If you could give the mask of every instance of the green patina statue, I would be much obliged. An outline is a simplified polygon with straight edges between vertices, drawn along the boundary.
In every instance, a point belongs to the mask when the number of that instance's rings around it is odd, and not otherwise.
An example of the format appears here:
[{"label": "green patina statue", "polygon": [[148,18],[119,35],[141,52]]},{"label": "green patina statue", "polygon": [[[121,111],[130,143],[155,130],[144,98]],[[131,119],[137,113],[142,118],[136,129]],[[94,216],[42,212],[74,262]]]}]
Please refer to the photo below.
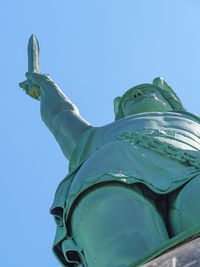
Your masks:
[{"label": "green patina statue", "polygon": [[40,101],[42,119],[55,137],[69,162],[69,173],[58,187],[51,210],[57,224],[57,230],[53,249],[62,266],[75,266],[102,267],[127,266],[133,264],[152,251],[156,251],[164,244],[169,244],[170,240],[200,225],[200,207],[199,203],[200,193],[200,121],[199,117],[186,111],[180,100],[168,84],[161,78],[156,78],[152,84],[144,84],[131,88],[122,96],[114,99],[115,122],[101,127],[93,127],[81,117],[76,106],[66,97],[52,79],[47,75],[40,74],[39,63],[39,50],[36,38],[32,36],[29,42],[29,70],[27,74],[27,81],[20,84],[27,94]]}]

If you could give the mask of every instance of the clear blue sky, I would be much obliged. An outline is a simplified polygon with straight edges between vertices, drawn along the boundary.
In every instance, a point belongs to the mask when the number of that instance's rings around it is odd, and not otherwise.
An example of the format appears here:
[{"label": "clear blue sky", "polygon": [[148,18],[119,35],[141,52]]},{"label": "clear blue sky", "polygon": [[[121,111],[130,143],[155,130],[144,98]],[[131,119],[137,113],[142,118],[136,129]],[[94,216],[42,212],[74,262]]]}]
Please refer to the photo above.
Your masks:
[{"label": "clear blue sky", "polygon": [[1,0],[0,5],[0,26],[1,32],[0,55],[1,91],[1,166],[0,196],[1,206],[0,232],[1,237],[0,248],[0,267],[53,267],[60,266],[51,251],[55,230],[53,218],[49,215],[49,211],[57,185],[67,173],[68,164],[54,138],[40,119],[39,102],[30,98],[19,88],[18,83],[25,79],[24,74],[27,70],[27,43],[30,35],[34,33],[39,40],[41,55],[41,72],[49,74],[65,93],[77,106],[82,116],[93,125],[98,126],[104,125],[114,120],[113,109],[113,98],[121,94],[134,85],[151,82],[156,76],[162,76],[174,89],[190,112],[200,115],[200,0],[169,0],[165,1],[157,0],[71,0],[36,0],[32,1],[18,0]]}]

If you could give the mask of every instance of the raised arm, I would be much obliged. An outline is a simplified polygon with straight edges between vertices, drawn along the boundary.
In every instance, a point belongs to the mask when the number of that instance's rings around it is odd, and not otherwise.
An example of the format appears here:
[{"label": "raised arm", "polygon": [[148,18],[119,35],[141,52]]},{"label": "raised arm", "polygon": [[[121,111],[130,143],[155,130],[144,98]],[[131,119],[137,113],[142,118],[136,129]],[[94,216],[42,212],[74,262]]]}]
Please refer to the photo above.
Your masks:
[{"label": "raised arm", "polygon": [[40,104],[41,116],[43,120],[47,126],[53,134],[58,142],[65,156],[70,159],[73,151],[80,139],[82,134],[92,126],[81,117],[77,108],[63,93],[60,89],[48,75],[46,75],[35,73],[27,73],[26,75],[29,82],[31,81],[33,83],[32,88],[28,89],[25,84],[20,87],[23,87],[29,95],[39,100],[40,100]]}]

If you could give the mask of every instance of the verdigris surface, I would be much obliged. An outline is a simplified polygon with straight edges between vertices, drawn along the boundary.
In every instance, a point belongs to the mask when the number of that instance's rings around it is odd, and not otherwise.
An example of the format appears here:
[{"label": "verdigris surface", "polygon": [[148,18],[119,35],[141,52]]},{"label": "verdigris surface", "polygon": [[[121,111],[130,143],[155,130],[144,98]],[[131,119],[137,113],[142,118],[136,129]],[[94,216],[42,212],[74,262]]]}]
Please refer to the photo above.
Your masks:
[{"label": "verdigris surface", "polygon": [[130,89],[121,97],[117,97],[114,101],[115,121],[102,127],[94,127],[81,117],[77,108],[63,93],[53,80],[48,75],[40,74],[39,61],[39,48],[36,38],[32,36],[29,42],[28,50],[29,60],[29,70],[27,74],[27,81],[20,84],[27,94],[40,101],[41,117],[56,139],[69,163],[69,173],[58,187],[51,210],[57,224],[57,229],[53,249],[58,259],[63,266],[75,266],[79,264],[90,267],[102,267],[127,266],[168,241],[173,237],[200,224],[200,205],[198,205],[200,192],[200,121],[199,117],[186,111],[179,98],[168,84],[161,78],[156,78],[152,84],[141,84]]}]

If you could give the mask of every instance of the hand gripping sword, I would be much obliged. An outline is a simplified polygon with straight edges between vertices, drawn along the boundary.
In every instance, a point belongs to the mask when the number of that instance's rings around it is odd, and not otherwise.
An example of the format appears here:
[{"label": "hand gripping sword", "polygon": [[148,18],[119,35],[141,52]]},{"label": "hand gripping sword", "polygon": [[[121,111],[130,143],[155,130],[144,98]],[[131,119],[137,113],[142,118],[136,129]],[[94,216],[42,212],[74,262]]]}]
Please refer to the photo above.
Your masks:
[{"label": "hand gripping sword", "polygon": [[[31,36],[28,43],[28,72],[31,73],[40,73],[40,67],[39,48],[39,44],[37,39],[35,35],[31,35]],[[39,99],[40,91],[39,87],[38,87],[29,80],[26,81],[19,84],[21,88],[22,88],[31,96],[36,99]]]}]

